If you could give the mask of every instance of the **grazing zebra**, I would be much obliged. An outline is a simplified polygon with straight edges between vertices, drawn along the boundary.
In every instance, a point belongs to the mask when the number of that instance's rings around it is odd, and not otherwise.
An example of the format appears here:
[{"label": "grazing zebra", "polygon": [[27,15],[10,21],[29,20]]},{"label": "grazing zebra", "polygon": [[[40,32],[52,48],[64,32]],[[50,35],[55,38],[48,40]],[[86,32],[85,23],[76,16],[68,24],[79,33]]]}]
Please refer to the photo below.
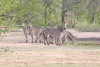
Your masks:
[{"label": "grazing zebra", "polygon": [[69,31],[65,30],[64,29],[63,34],[62,43],[67,42],[67,38],[69,38],[71,40],[72,44],[75,44],[75,38]]}]

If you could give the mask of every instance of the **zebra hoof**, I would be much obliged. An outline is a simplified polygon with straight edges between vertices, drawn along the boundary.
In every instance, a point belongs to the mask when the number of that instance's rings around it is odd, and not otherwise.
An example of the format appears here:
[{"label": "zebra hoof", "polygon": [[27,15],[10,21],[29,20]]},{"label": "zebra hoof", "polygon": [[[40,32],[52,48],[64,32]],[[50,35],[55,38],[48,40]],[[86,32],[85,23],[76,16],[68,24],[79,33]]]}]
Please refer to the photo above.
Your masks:
[{"label": "zebra hoof", "polygon": [[44,45],[46,45],[45,42]]},{"label": "zebra hoof", "polygon": [[35,43],[37,42],[36,40]]},{"label": "zebra hoof", "polygon": [[58,45],[61,46],[61,44]]},{"label": "zebra hoof", "polygon": [[57,46],[59,45],[57,44],[56,44]]}]

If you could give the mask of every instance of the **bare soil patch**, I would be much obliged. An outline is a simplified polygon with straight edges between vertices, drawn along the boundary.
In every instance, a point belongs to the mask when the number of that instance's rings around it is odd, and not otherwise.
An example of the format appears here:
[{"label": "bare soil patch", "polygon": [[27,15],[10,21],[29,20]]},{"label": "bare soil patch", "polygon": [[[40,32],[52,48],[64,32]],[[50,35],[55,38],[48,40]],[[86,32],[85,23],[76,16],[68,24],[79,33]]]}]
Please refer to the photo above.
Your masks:
[{"label": "bare soil patch", "polygon": [[[0,43],[1,44],[3,45],[0,45],[0,65],[3,66],[6,64],[6,65],[11,67],[13,64],[14,66],[19,65],[19,66],[23,64],[23,66],[22,67],[25,65],[27,67],[27,64],[31,65],[29,64],[33,65],[29,67],[33,67],[35,63],[36,65],[39,64],[58,64],[56,63],[62,64],[66,64],[67,62],[67,64],[71,63],[76,64],[98,64],[99,67],[100,61],[100,49],[89,49],[89,48],[87,49],[80,47],[80,49],[74,46],[66,47],[68,46],[59,46],[59,47],[54,45],[50,46],[52,45],[48,46],[44,46],[43,44],[27,43],[28,44],[24,43],[7,43],[9,44],[4,43]],[[10,49],[6,52],[5,53],[5,49]]]}]

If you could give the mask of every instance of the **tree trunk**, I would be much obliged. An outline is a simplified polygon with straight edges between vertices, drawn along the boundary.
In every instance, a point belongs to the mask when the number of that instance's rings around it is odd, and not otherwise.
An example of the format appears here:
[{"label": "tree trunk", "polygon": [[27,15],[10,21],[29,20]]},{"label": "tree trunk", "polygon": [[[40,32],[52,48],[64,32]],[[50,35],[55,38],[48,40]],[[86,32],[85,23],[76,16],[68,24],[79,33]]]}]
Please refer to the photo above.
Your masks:
[{"label": "tree trunk", "polygon": [[62,11],[62,24],[66,22],[66,16],[65,16],[67,11]]},{"label": "tree trunk", "polygon": [[[45,6],[45,19],[45,24],[47,24],[47,17],[46,19],[47,15],[47,10],[46,12],[47,6]],[[45,1],[45,5],[46,5],[47,1],[46,3],[46,0]]]},{"label": "tree trunk", "polygon": [[71,10],[70,17],[71,27],[73,25],[72,16],[72,12]]},{"label": "tree trunk", "polygon": [[62,24],[66,22],[66,18],[65,13],[66,15],[67,10],[64,9],[66,9],[65,5],[67,0],[62,0]]},{"label": "tree trunk", "polygon": [[74,27],[76,25],[75,20],[76,19],[74,19],[72,27]]},{"label": "tree trunk", "polygon": [[93,12],[93,15],[91,19],[91,24],[92,24],[94,20],[95,14]]},{"label": "tree trunk", "polygon": [[47,23],[46,16],[47,16],[46,7],[45,9],[45,23]]},{"label": "tree trunk", "polygon": [[97,5],[100,5],[97,3],[99,2],[94,0],[93,3],[93,9],[91,21],[90,23],[93,23],[95,16],[95,12],[97,9]]}]

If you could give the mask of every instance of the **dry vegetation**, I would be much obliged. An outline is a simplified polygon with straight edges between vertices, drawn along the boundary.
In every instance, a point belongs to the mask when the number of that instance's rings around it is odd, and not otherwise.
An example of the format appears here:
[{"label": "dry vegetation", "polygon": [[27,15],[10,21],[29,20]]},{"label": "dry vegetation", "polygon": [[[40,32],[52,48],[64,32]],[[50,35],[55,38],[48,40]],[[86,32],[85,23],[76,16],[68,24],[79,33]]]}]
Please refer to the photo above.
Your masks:
[{"label": "dry vegetation", "polygon": [[55,45],[46,46],[42,44],[26,43],[28,44],[24,43],[0,43],[0,67],[48,67],[46,66],[53,67],[67,67],[65,66],[73,67],[74,66],[79,67],[99,67],[100,65],[100,49],[95,47],[94,48],[88,47],[84,47],[80,46],[82,47],[74,46],[60,46],[58,47]]}]

